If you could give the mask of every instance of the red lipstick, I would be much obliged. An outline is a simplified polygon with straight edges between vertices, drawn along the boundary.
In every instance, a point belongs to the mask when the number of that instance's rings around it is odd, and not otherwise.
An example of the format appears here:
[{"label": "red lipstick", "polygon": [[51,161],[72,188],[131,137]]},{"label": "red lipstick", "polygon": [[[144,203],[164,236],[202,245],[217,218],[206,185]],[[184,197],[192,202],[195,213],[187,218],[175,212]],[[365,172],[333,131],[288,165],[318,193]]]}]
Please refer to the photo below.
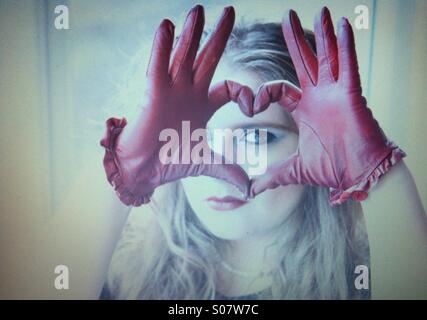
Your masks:
[{"label": "red lipstick", "polygon": [[222,198],[214,197],[210,197],[206,199],[206,200],[213,209],[219,211],[227,211],[236,209],[246,204],[247,202],[248,201],[244,200],[231,196],[226,196]]}]

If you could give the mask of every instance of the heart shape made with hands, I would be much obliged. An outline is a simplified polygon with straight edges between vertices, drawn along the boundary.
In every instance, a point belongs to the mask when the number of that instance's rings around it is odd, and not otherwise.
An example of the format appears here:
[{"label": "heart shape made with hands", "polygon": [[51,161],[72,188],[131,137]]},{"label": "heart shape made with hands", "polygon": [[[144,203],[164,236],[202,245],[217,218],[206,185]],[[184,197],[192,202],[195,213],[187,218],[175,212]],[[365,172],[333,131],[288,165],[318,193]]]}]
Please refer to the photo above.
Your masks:
[{"label": "heart shape made with hands", "polygon": [[[229,88],[233,88],[231,96],[231,100],[239,105],[240,109],[245,116],[252,117],[266,111],[271,104],[276,103],[280,106],[293,117],[293,111],[296,109],[301,97],[302,92],[297,86],[285,80],[278,80],[266,82],[260,85],[256,94],[254,94],[250,87],[231,81],[227,80]],[[277,174],[277,170],[285,171],[285,167],[290,161],[285,159],[268,167],[266,172],[249,180],[248,187],[248,192],[245,196],[253,198],[267,189],[272,189],[280,186],[275,181]],[[298,143],[298,148],[290,158],[294,158],[300,148]],[[299,130],[298,117],[294,118]],[[262,186],[262,191],[253,187],[258,187]]]},{"label": "heart shape made with hands", "polygon": [[[266,173],[261,174],[250,179],[247,172],[238,164],[229,160],[226,156],[213,150],[209,144],[206,135],[207,130],[205,124],[191,124],[196,129],[191,131],[189,121],[184,125],[185,120],[182,125],[181,135],[176,133],[177,141],[172,139],[162,146],[169,147],[159,151],[159,158],[164,159],[162,163],[172,163],[173,170],[180,173],[186,171],[185,167],[189,165],[196,167],[198,172],[191,174],[192,176],[205,175],[223,180],[237,187],[245,198],[252,197],[264,191],[264,189],[255,194],[250,186],[258,186],[260,182],[267,184],[278,174],[267,169]],[[266,82],[260,85],[256,95],[250,87],[231,80],[223,80],[211,87],[209,91],[209,99],[212,104],[219,107],[211,111],[205,122],[209,122],[216,110],[229,102],[233,102],[237,104],[242,114],[251,118],[267,110],[272,103],[276,103],[291,114],[296,108],[301,97],[301,90],[291,83],[285,80],[279,80]],[[202,140],[194,141],[190,137],[200,129],[204,129],[195,134]],[[284,167],[281,163],[271,165],[276,171],[278,166]],[[172,182],[180,177],[168,178]],[[184,157],[186,165],[181,161]],[[179,131],[174,127],[173,132]],[[190,157],[194,154],[196,159]],[[189,176],[185,173],[182,177]],[[215,159],[213,164],[211,158]],[[181,109],[181,113],[185,110]],[[226,145],[226,149],[230,147]]]},{"label": "heart shape made with hands", "polygon": [[[289,184],[306,184],[331,188],[330,200],[332,204],[342,203],[350,197],[360,200],[367,197],[367,191],[375,185],[380,177],[405,156],[404,152],[385,137],[362,95],[353,31],[346,18],[340,20],[336,37],[328,8],[323,8],[315,22],[316,55],[305,39],[297,14],[292,10],[285,14],[282,26],[284,37],[298,77],[301,89],[285,81],[275,81],[262,84],[255,96],[249,87],[227,80],[211,86],[212,78],[234,24],[234,11],[231,7],[225,8],[214,31],[202,49],[198,51],[204,23],[203,7],[197,6],[190,11],[186,20],[183,33],[174,47],[174,25],[168,19],[162,22],[155,36],[152,52],[147,72],[148,84],[140,115],[132,125],[126,126],[126,120],[112,118],[107,121],[107,132],[100,144],[106,149],[104,165],[108,181],[112,184],[123,203],[136,206],[149,202],[156,187],[185,177],[204,175],[220,179],[235,185],[244,195],[252,198],[266,190]],[[205,129],[208,121],[216,111],[230,101],[236,102],[243,113],[250,117],[266,110],[270,104],[276,102],[291,114],[298,128],[299,137],[297,151],[283,161],[269,166],[265,173],[250,180],[243,168],[236,164],[217,164],[194,162],[172,165],[162,163],[159,158],[159,135],[164,128],[178,129],[183,121],[191,121],[192,130]]]}]

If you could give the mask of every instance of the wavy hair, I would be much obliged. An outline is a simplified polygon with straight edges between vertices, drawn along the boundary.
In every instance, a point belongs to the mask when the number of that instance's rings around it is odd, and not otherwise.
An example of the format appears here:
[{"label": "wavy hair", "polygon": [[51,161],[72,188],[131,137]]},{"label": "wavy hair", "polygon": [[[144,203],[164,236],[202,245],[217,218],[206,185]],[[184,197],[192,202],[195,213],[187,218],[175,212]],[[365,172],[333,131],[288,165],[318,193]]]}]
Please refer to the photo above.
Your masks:
[{"label": "wavy hair", "polygon": [[[190,207],[181,183],[177,181],[161,187],[156,192],[149,206],[152,218],[140,223],[140,217],[132,216],[123,232],[110,264],[107,285],[113,298],[122,299],[216,299],[216,277],[219,253],[227,246],[227,241],[218,238],[206,230]],[[301,201],[295,211],[290,214],[280,226],[281,231],[277,241],[281,255],[273,277],[273,286],[257,294],[258,299],[361,299],[370,297],[370,290],[357,290],[354,285],[355,267],[362,264],[369,267],[369,249],[365,225],[360,204],[350,200],[340,206],[330,207],[328,200],[328,189],[306,185]],[[257,23],[237,25],[233,30],[224,54],[234,65],[257,74],[264,81],[285,79],[299,86],[295,70],[284,40],[280,23]],[[314,36],[309,30],[304,35],[315,51]]]}]

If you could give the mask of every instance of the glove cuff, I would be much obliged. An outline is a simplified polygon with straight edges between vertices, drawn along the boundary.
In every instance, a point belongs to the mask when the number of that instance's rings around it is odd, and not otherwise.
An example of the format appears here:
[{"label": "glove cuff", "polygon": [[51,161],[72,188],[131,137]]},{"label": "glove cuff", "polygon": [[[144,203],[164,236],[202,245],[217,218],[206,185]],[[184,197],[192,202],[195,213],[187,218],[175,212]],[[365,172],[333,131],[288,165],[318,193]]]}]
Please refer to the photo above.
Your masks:
[{"label": "glove cuff", "polygon": [[126,205],[140,206],[142,204],[148,203],[152,194],[139,196],[135,196],[126,186],[123,180],[123,176],[119,160],[116,153],[116,142],[118,137],[127,123],[126,119],[109,118],[106,122],[106,131],[104,136],[100,142],[101,146],[105,148],[105,154],[103,159],[103,163],[108,182],[112,185],[121,201]]},{"label": "glove cuff", "polygon": [[333,188],[330,188],[330,193],[329,200],[332,205],[338,205],[343,203],[350,198],[356,201],[361,201],[365,200],[368,196],[369,191],[376,185],[381,177],[391,169],[391,167],[398,163],[402,159],[406,157],[406,153],[402,150],[396,145],[392,142],[390,142],[390,151],[387,155],[372,172],[359,183],[345,190],[341,190]]}]

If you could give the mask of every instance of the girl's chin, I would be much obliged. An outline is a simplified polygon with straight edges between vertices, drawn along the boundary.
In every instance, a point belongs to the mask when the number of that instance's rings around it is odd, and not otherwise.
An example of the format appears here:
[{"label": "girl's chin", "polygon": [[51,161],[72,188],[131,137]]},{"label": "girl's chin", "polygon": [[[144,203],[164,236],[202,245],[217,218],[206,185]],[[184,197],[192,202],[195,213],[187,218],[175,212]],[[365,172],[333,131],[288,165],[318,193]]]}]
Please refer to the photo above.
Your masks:
[{"label": "girl's chin", "polygon": [[244,230],[236,230],[235,228],[231,230],[232,229],[224,230],[218,230],[218,228],[212,228],[206,227],[206,229],[216,237],[223,240],[234,241],[244,240],[252,237],[252,233],[248,231]]},{"label": "girl's chin", "polygon": [[203,215],[198,215],[198,217],[205,229],[217,237],[226,240],[241,240],[253,236],[263,223],[254,217],[255,212],[253,212],[242,207],[234,210],[215,210],[207,207],[202,211]]}]

